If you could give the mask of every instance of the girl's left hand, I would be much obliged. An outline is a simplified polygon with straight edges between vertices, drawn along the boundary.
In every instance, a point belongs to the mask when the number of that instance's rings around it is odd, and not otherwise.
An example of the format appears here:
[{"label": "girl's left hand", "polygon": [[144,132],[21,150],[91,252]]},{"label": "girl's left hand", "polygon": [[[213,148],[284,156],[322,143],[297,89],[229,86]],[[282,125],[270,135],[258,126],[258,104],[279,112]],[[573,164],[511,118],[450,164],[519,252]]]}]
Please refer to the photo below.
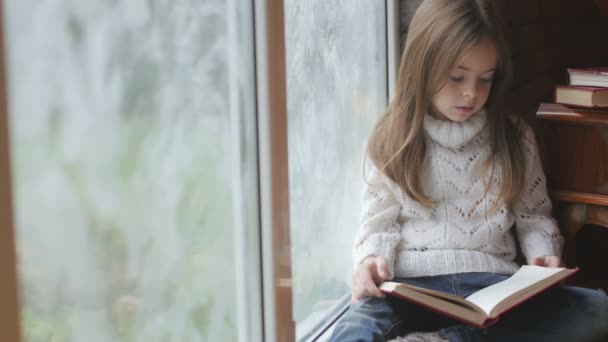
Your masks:
[{"label": "girl's left hand", "polygon": [[560,257],[558,256],[540,256],[542,257],[537,257],[532,260],[531,264],[533,265],[547,267],[553,268],[562,266],[562,262]]}]

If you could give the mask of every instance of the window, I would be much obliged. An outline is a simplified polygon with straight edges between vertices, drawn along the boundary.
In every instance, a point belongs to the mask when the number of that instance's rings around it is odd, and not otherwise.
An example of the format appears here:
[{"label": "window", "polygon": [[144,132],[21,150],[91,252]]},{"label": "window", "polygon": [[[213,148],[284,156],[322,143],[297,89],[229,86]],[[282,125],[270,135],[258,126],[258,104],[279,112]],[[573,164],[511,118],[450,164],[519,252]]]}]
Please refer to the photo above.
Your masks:
[{"label": "window", "polygon": [[[255,145],[255,127],[249,122],[238,122],[241,109],[254,113],[252,80],[242,76],[252,74],[253,52],[237,46],[252,40],[250,36],[239,36],[236,10],[251,18],[251,10],[238,9],[222,0],[152,1],[59,1],[7,0],[5,8],[7,58],[9,75],[10,115],[17,246],[23,339],[27,341],[229,341],[237,339],[236,278],[242,276],[235,271],[235,200],[258,197],[256,188],[247,188],[243,181],[235,182],[236,145]],[[238,162],[244,177],[255,177],[256,164]]]},{"label": "window", "polygon": [[[338,1],[255,0],[115,1],[78,2],[68,1],[3,0],[4,36],[15,238],[22,335],[24,341],[182,341],[283,340],[277,325],[296,321],[298,338],[307,335],[348,290],[351,269],[350,248],[358,225],[363,153],[372,125],[386,104],[391,32],[387,32],[387,14],[395,1],[349,4]],[[282,317],[281,307],[292,309],[285,295],[293,301],[293,317]],[[287,222],[275,222],[282,210],[291,212]],[[283,157],[273,155],[278,145],[288,147]],[[272,177],[284,171],[284,184]],[[8,181],[7,170],[2,169],[0,175]]]}]

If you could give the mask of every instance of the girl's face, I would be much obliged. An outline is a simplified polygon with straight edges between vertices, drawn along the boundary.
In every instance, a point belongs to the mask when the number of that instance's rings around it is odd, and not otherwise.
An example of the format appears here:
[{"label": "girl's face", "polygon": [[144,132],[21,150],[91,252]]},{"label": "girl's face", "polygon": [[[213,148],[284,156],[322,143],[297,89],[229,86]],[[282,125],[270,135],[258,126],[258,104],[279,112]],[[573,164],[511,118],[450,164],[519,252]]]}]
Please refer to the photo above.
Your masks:
[{"label": "girl's face", "polygon": [[449,74],[445,84],[437,94],[432,98],[431,109],[431,114],[435,117],[439,119],[461,122],[465,121],[484,106],[488,98],[491,89],[493,76],[497,66],[497,52],[493,43],[488,39],[484,37],[467,51],[459,62],[453,68]]}]

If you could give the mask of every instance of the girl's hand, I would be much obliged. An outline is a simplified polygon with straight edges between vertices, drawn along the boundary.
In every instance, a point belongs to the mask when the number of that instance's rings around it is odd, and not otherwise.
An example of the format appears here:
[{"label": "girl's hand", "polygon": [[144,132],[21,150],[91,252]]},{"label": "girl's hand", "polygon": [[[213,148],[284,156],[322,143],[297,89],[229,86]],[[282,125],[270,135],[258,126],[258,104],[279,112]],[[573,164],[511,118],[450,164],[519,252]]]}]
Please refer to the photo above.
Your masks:
[{"label": "girl's hand", "polygon": [[351,302],[356,303],[363,298],[370,296],[384,298],[384,294],[378,289],[377,285],[389,278],[389,274],[388,263],[386,259],[382,257],[373,256],[369,256],[362,261],[357,267],[353,273],[352,278],[352,289]]},{"label": "girl's hand", "polygon": [[537,257],[532,260],[531,264],[534,265],[553,268],[562,266],[562,262],[560,257],[558,256],[540,256],[542,257]]}]

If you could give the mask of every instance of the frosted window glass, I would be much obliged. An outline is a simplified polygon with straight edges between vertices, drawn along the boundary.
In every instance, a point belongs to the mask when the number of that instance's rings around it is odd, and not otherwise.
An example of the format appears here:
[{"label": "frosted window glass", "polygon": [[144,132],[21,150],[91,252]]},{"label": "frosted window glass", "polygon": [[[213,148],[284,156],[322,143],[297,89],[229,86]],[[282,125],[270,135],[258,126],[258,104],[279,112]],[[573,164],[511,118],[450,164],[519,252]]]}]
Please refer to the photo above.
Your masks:
[{"label": "frosted window glass", "polygon": [[301,336],[341,297],[349,290],[352,267],[351,252],[354,235],[358,228],[363,180],[362,161],[366,142],[375,120],[386,105],[387,89],[385,6],[384,1],[363,1],[357,2],[317,0],[305,1],[285,0],[285,13],[287,64],[290,201],[294,318],[298,322],[297,333]]},{"label": "frosted window glass", "polygon": [[239,138],[231,137],[230,87],[229,42],[227,12],[225,0],[161,0],[71,1],[5,0],[5,16],[10,96],[10,113],[22,327],[25,341],[232,341],[236,339],[236,317],[231,172],[233,144]]}]

